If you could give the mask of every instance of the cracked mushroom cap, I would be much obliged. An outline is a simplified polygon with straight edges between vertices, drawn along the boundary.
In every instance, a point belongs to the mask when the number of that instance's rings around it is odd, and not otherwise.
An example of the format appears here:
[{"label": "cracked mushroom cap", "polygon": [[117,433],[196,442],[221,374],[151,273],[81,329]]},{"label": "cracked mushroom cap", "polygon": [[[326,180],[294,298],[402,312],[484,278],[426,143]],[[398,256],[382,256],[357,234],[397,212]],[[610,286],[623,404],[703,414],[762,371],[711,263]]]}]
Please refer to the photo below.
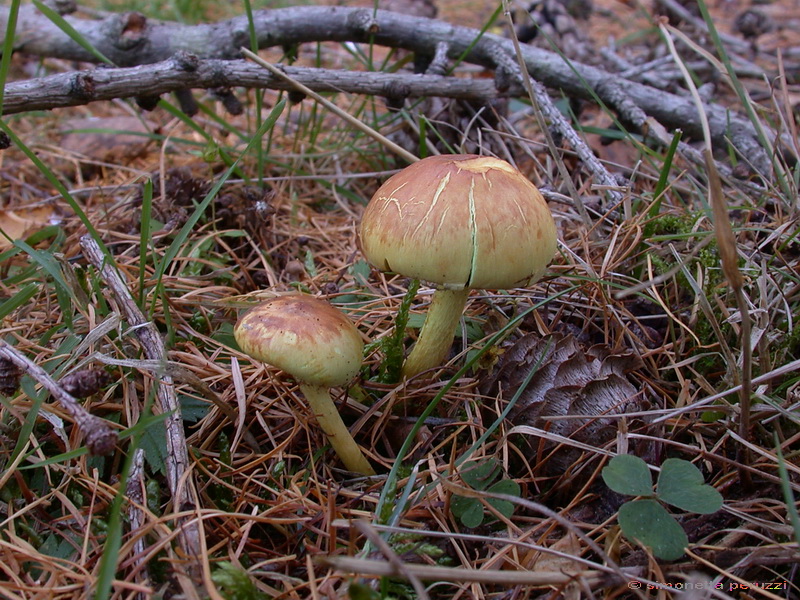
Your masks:
[{"label": "cracked mushroom cap", "polygon": [[252,308],[241,316],[234,330],[234,336],[242,351],[256,359],[284,370],[300,382],[315,386],[332,387],[346,384],[356,376],[361,366],[363,353],[363,341],[354,324],[342,313],[327,302],[311,296],[299,295],[290,295],[271,299]]},{"label": "cracked mushroom cap", "polygon": [[409,166],[389,179],[378,189],[365,210],[360,227],[360,246],[366,258],[377,268],[453,288],[495,289],[523,285],[540,278],[556,251],[556,228],[548,206],[538,189],[512,165],[499,159],[474,155],[442,155],[429,157]]}]

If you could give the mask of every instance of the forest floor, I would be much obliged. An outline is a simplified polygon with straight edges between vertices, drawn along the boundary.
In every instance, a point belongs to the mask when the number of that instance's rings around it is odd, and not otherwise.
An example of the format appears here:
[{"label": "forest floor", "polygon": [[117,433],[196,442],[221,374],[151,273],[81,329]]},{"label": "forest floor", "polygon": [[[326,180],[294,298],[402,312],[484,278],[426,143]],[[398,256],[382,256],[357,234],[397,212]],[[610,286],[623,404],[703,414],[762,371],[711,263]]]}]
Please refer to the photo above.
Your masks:
[{"label": "forest floor", "polygon": [[[3,341],[82,399],[80,404],[120,434],[110,453],[89,453],[81,418],[57,402],[34,371],[0,364],[0,597],[13,599],[146,598],[672,598],[798,598],[800,440],[800,273],[797,122],[800,93],[800,9],[795,1],[709,0],[711,20],[725,38],[725,57],[740,66],[744,101],[719,60],[701,61],[702,51],[721,60],[694,2],[677,2],[691,18],[668,17],[685,37],[677,47],[705,97],[795,141],[769,151],[773,172],[760,174],[731,148],[714,148],[722,177],[641,132],[631,132],[605,107],[553,93],[553,101],[590,149],[618,180],[622,202],[614,204],[555,130],[546,137],[526,96],[486,109],[480,118],[464,103],[409,102],[400,118],[381,99],[342,93],[325,96],[369,126],[391,136],[414,154],[477,152],[510,160],[542,190],[555,219],[560,247],[542,280],[521,289],[473,291],[445,365],[410,379],[392,378],[398,351],[412,347],[434,290],[425,283],[410,297],[408,278],[373,269],[360,252],[357,231],[363,209],[379,186],[406,163],[313,100],[274,91],[235,90],[244,112],[231,116],[212,94],[194,91],[201,110],[189,119],[177,106],[144,112],[130,99],[4,117],[22,144],[0,151],[0,311]],[[333,391],[338,410],[378,474],[369,478],[348,473],[328,445],[293,378],[242,353],[232,335],[238,317],[257,302],[296,292],[322,297],[347,314],[367,342],[362,369],[353,384]],[[614,73],[652,63],[645,75],[671,93],[689,92],[657,24],[671,2],[547,0],[533,13],[550,39],[533,41]],[[410,58],[368,45],[323,43],[300,46],[297,64],[356,70],[400,70]],[[471,0],[438,2],[438,19],[503,35],[511,30],[494,4]],[[238,16],[232,3],[122,3],[152,17],[198,23]],[[9,81],[85,67],[62,59],[14,55]],[[709,199],[720,190],[730,227],[716,219]],[[395,0],[404,10],[430,12],[430,2]],[[648,465],[614,463],[615,455],[637,455]],[[260,53],[275,62],[288,60],[279,47]],[[405,331],[396,328],[403,307],[411,309]],[[261,136],[255,130],[272,116],[276,122]],[[464,66],[462,76],[492,76]],[[179,409],[163,417],[170,396]],[[691,148],[703,149],[702,139],[686,139]],[[111,1],[96,10],[122,10]],[[743,405],[741,388],[753,390]]]}]

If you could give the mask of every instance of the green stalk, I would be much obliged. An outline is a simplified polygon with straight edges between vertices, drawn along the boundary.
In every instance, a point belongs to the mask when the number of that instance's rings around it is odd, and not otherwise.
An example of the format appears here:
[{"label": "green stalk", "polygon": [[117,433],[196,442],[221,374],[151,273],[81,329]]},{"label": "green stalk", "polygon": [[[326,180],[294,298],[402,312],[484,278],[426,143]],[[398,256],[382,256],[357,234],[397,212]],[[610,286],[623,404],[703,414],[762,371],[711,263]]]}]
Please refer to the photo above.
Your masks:
[{"label": "green stalk", "polygon": [[469,293],[469,288],[458,290],[439,289],[435,291],[426,319],[421,330],[416,344],[409,355],[404,365],[402,375],[407,378],[434,367],[442,363],[452,345],[455,335],[455,331],[466,304]]},{"label": "green stalk", "polygon": [[340,415],[326,387],[300,383],[300,388],[307,400],[320,426],[327,437],[331,445],[348,470],[368,476],[375,475],[374,471],[342,420]]}]

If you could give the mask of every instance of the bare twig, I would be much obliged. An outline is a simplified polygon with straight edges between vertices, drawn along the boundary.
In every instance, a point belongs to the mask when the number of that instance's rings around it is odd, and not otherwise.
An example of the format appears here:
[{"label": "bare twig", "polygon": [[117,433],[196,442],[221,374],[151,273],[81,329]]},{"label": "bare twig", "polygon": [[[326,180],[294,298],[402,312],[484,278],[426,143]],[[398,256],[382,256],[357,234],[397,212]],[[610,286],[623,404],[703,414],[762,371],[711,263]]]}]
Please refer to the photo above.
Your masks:
[{"label": "bare twig", "polygon": [[[172,498],[174,511],[178,512],[197,505],[196,493],[189,468],[189,460],[180,407],[175,393],[172,377],[164,372],[159,377],[159,384],[157,389],[158,409],[167,415],[165,421],[167,437],[167,458],[166,463],[167,479]],[[110,291],[114,294],[129,325],[134,328],[147,357],[166,365],[167,361],[166,351],[155,325],[147,320],[133,299],[127,286],[115,268],[107,262],[107,258],[94,240],[88,235],[84,235],[80,241],[84,254],[99,272]],[[200,551],[199,528],[194,520],[186,520],[181,524],[181,532],[178,539],[186,558],[194,563],[199,559]]]},{"label": "bare twig", "polygon": [[[246,61],[239,60],[225,61],[217,59],[199,60],[183,56],[152,64],[126,68],[103,68],[54,75],[8,84],[5,91],[3,113],[12,114],[32,110],[44,110],[72,106],[84,105],[89,102],[169,93],[188,88],[200,89],[237,87],[288,90],[296,89],[292,83]],[[441,96],[488,103],[500,96],[491,80],[402,73],[364,72],[281,66],[285,75],[317,92],[345,92],[380,96],[400,89],[405,97]],[[194,67],[187,70],[186,63],[191,63]]]},{"label": "bare twig", "polygon": [[402,570],[391,562],[361,559],[341,556],[336,556],[320,559],[321,564],[341,570],[360,574],[397,577],[407,577],[412,574],[417,578],[423,580],[465,582],[503,585],[504,586],[558,586],[567,584],[580,578],[584,578],[594,585],[609,579],[608,575],[595,571],[582,571],[573,575],[556,572],[539,572],[500,570],[470,569],[442,567],[416,564],[404,564]]},{"label": "bare twig", "polygon": [[0,339],[0,357],[9,361],[42,385],[64,408],[84,435],[90,453],[96,455],[106,455],[112,453],[117,441],[117,432],[113,429],[102,419],[91,414],[71,395],[64,391],[52,377],[45,371],[3,340]]},{"label": "bare twig", "polygon": [[355,528],[361,533],[382,552],[390,564],[399,574],[410,582],[420,600],[430,600],[425,587],[415,573],[407,568],[409,566],[404,563],[387,542],[374,530],[369,522],[363,520],[355,521]]},{"label": "bare twig", "polygon": [[[131,468],[127,483],[126,494],[131,501],[128,507],[128,515],[131,531],[137,531],[144,523],[142,506],[145,500],[144,463],[144,450],[138,448],[134,454]],[[133,554],[137,573],[136,578],[137,582],[145,584],[148,582],[148,576],[144,568],[146,564],[144,537],[140,536],[135,541],[133,547]],[[144,600],[144,594],[140,593],[137,598]]]},{"label": "bare twig", "polygon": [[[511,55],[502,60],[506,70],[513,70],[514,75],[520,79],[535,109],[535,113],[552,155],[557,155],[554,141],[543,121],[547,121],[564,137],[587,168],[601,185],[618,186],[617,182],[555,106],[543,86],[526,73],[523,78],[522,74],[526,70],[520,42],[515,35],[512,39],[514,51],[520,66],[515,65]],[[563,182],[567,185],[576,207],[587,227],[591,227],[591,220],[585,207],[579,196],[563,161],[557,161]],[[622,201],[622,195],[616,192],[609,191],[609,196],[614,207]],[[511,15],[507,0],[504,0],[506,16],[511,24]]]},{"label": "bare twig", "polygon": [[[435,55],[437,44],[446,43],[449,57],[495,69],[499,67],[493,59],[499,46],[507,57],[515,54],[512,40],[449,23],[379,10],[333,6],[306,6],[253,12],[253,24],[259,48],[327,41],[369,43],[401,48],[431,56]],[[181,51],[190,52],[201,58],[235,59],[241,57],[240,48],[249,44],[249,24],[246,15],[213,24],[188,25],[150,21],[140,13],[113,14],[98,20],[79,19],[69,16],[64,18],[88,43],[119,66],[130,66],[167,60]],[[559,54],[524,45],[520,50],[527,70],[536,81],[547,87],[561,89],[565,95],[592,100],[594,93],[605,102],[600,84],[614,76],[599,68],[565,60]],[[95,56],[73,40],[31,6],[20,6],[15,51],[95,63]],[[682,127],[690,136],[701,137],[702,126],[690,100],[631,80],[620,80],[630,99],[649,115],[669,128]],[[715,145],[732,144],[763,173],[770,173],[770,161],[760,144],[752,123],[723,106],[707,105],[705,109]],[[5,30],[9,8],[0,6],[0,31]]]}]

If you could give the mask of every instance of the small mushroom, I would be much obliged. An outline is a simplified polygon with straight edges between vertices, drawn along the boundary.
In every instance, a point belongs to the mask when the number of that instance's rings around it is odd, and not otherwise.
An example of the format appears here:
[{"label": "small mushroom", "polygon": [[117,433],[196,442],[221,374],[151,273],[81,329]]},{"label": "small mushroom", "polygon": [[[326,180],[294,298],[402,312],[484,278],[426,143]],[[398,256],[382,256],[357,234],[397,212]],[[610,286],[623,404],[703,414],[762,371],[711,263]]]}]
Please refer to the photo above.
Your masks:
[{"label": "small mushroom", "polygon": [[255,306],[242,315],[234,329],[234,336],[241,349],[251,357],[282,369],[296,379],[323,431],[348,470],[365,475],[375,475],[374,471],[346,427],[330,395],[328,388],[348,384],[357,374],[362,362],[363,342],[357,329],[347,317],[324,300],[304,295],[290,295],[272,299]]},{"label": "small mushroom", "polygon": [[409,166],[386,181],[374,195],[364,212],[359,231],[361,248],[368,261],[380,269],[427,281],[437,285],[428,314],[415,346],[404,364],[403,375],[409,377],[441,364],[452,344],[456,328],[471,289],[499,289],[526,285],[540,279],[556,250],[556,228],[548,206],[538,189],[512,165],[496,158],[473,155],[443,155],[429,157]]}]

